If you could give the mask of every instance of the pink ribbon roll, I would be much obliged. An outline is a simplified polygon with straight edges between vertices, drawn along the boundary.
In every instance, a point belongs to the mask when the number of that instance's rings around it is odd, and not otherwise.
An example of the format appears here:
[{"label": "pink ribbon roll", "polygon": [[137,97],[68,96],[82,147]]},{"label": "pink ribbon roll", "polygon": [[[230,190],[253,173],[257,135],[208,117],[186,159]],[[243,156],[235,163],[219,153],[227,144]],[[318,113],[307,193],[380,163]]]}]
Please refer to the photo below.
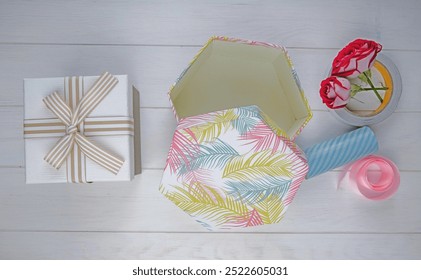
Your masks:
[{"label": "pink ribbon roll", "polygon": [[[355,162],[346,169],[341,177],[341,181],[347,172],[349,172],[349,181],[350,185],[358,190],[365,197],[372,200],[383,200],[392,196],[398,189],[400,182],[400,175],[397,167],[390,159],[375,155],[370,155]],[[376,166],[376,172],[380,172],[380,175],[375,179],[368,173],[373,172]]]}]

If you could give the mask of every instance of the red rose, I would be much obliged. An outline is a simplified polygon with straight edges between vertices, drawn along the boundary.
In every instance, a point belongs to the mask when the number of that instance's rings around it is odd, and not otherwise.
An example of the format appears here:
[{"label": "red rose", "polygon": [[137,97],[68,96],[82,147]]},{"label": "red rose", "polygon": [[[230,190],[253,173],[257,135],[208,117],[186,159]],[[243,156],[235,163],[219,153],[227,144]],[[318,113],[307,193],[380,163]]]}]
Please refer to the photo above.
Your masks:
[{"label": "red rose", "polygon": [[378,53],[381,51],[382,47],[381,45],[375,42],[370,40],[356,39],[350,43],[338,53],[334,60],[332,64],[332,75],[337,76],[351,78],[355,78],[363,72],[371,68],[373,64]]},{"label": "red rose", "polygon": [[345,78],[331,76],[322,81],[320,86],[320,95],[323,101],[328,107],[333,109],[337,109],[345,107],[349,100],[350,96],[350,91],[351,85],[349,81]]}]

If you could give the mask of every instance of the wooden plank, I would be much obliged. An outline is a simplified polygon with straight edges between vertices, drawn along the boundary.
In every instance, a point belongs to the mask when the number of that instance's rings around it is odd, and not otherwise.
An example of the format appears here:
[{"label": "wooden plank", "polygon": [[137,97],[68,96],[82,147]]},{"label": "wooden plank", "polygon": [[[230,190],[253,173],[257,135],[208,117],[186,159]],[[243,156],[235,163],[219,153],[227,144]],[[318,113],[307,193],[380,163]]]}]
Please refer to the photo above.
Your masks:
[{"label": "wooden plank", "polygon": [[232,234],[194,233],[129,233],[55,232],[0,232],[0,259],[147,259],[311,259],[419,259],[421,255],[421,235],[417,234],[254,234],[240,233]]},{"label": "wooden plank", "polygon": [[[131,81],[141,92],[141,107],[170,107],[167,92],[171,85],[198,51],[199,47],[165,47],[125,46],[71,46],[7,45],[0,45],[0,72],[4,74],[0,75],[0,105],[23,105],[23,78],[50,77],[77,75],[96,75],[106,70],[118,74],[128,74]],[[310,104],[313,110],[326,110],[325,106],[321,101],[318,91],[321,80],[328,74],[330,65],[338,49],[321,50],[311,49],[291,49],[289,53],[293,61]],[[397,111],[402,112],[420,111],[421,105],[421,100],[418,96],[418,78],[414,74],[421,63],[421,52],[384,51],[396,64],[401,73],[403,84],[403,93]]]},{"label": "wooden plank", "polygon": [[[24,185],[24,170],[0,168],[0,231],[127,231],[150,232],[206,232],[206,230],[159,193],[158,189],[163,171],[155,170],[146,170],[132,182],[112,183],[96,183],[85,185],[51,184],[35,185]],[[421,233],[421,221],[420,210],[421,188],[418,187],[421,176],[421,172],[401,172],[401,188],[391,199],[384,201],[370,201],[346,189],[336,190],[339,172],[330,172],[305,181],[302,185],[294,201],[290,206],[284,220],[279,224],[228,231],[228,232],[287,233]]]},{"label": "wooden plank", "polygon": [[38,46],[28,45],[20,46],[0,45],[0,70],[1,74],[0,79],[2,86],[0,90],[0,105],[23,105],[23,78],[58,77],[80,75],[98,75],[104,71],[108,71],[114,74],[128,74],[130,81],[140,92],[141,107],[170,107],[166,93],[172,84],[199,48],[161,47],[79,46]]},{"label": "wooden plank", "polygon": [[1,107],[0,110],[0,156],[0,166],[18,166],[22,167],[24,163],[24,154],[23,131],[23,107]]},{"label": "wooden plank", "polygon": [[0,12],[0,34],[1,42],[73,44],[141,44],[164,45],[201,45],[213,34],[248,38],[282,44],[292,47],[338,48],[354,38],[360,37],[376,39],[385,44],[386,48],[420,50],[421,30],[413,26],[421,26],[421,20],[417,12],[421,8],[419,0],[407,0],[404,4],[391,0],[377,0],[368,2],[364,0],[354,0],[351,6],[335,1],[327,1],[323,4],[312,1],[228,1],[156,1],[150,2],[128,1],[104,1],[100,2],[82,0],[58,3],[54,0],[31,2],[21,1],[2,1]]},{"label": "wooden plank", "polygon": [[[421,134],[421,127],[417,124],[421,113],[395,113],[385,121],[372,127],[376,134],[380,145],[379,153],[389,157],[403,170],[421,170],[421,150],[419,146]],[[142,127],[142,160],[144,168],[163,168],[176,124],[172,111],[166,108],[157,109],[141,108]],[[0,148],[0,166],[24,166],[24,150],[22,132],[22,119],[23,112],[22,107],[0,107]],[[313,118],[297,139],[297,143],[304,149],[314,144],[340,135],[355,128],[343,124],[334,118],[328,111],[316,111]]]}]

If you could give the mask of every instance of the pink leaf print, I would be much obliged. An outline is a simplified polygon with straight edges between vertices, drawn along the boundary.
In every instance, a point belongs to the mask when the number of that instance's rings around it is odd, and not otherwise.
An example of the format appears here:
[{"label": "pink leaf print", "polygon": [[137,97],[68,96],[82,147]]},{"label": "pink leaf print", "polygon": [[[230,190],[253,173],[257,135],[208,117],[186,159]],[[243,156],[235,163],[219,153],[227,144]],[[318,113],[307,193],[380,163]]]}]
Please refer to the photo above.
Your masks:
[{"label": "pink leaf print", "polygon": [[[199,149],[197,143],[192,142],[184,133],[183,135],[183,130],[179,130],[177,129],[174,134],[173,138],[168,155],[165,169],[166,168],[169,167],[171,172],[174,173],[176,172],[183,162],[187,165],[189,164],[189,160],[194,157],[195,153],[197,153]],[[192,132],[187,129],[186,128],[185,132],[191,136],[194,136]],[[196,137],[192,137],[194,142]]]},{"label": "pink leaf print", "polygon": [[193,139],[195,147],[196,147],[196,151],[197,151],[200,149],[197,147],[198,143],[196,135],[190,130],[192,129],[187,128],[183,130]]},{"label": "pink leaf print", "polygon": [[259,213],[256,209],[252,208],[254,209],[243,216],[238,217],[234,217],[230,223],[229,222],[229,226],[238,227],[250,227],[254,226],[263,225],[264,223]]},{"label": "pink leaf print", "polygon": [[278,150],[281,143],[282,138],[273,131],[269,126],[262,122],[258,124],[244,135],[240,136],[240,140],[250,141],[249,144],[254,144],[253,148],[254,152],[263,151],[263,150],[272,149],[272,153]]},{"label": "pink leaf print", "polygon": [[293,168],[295,170],[295,174],[296,179],[292,181],[291,187],[288,192],[283,201],[284,205],[286,206],[290,204],[294,198],[297,191],[305,177],[308,171],[308,167],[307,160],[303,152],[294,142],[287,138],[281,137],[282,141],[286,144],[292,152],[287,157],[294,163]]},{"label": "pink leaf print", "polygon": [[[216,203],[216,200],[214,192],[218,194],[219,196],[223,197],[224,193],[221,189],[212,187],[213,184],[215,183],[214,180],[212,171],[204,169],[197,169],[195,170],[190,170],[186,173],[182,175],[183,181],[189,186],[189,190],[190,192],[190,188],[198,185],[202,186],[203,191],[206,192]],[[210,192],[209,189],[213,189]]]},{"label": "pink leaf print", "polygon": [[182,175],[183,181],[190,185],[192,185],[195,183],[202,183],[206,185],[212,185],[214,182],[213,175],[212,171],[205,169],[197,169],[195,170],[189,170],[185,173]]},{"label": "pink leaf print", "polygon": [[217,112],[214,112],[210,113],[201,115],[188,117],[181,119],[177,127],[180,129],[184,129],[200,125],[205,124],[211,122],[215,122],[215,117],[216,119]]},{"label": "pink leaf print", "polygon": [[262,225],[264,224],[262,219],[260,215],[256,209],[253,209],[250,214],[250,217],[247,222],[245,226],[248,227],[253,226]]}]

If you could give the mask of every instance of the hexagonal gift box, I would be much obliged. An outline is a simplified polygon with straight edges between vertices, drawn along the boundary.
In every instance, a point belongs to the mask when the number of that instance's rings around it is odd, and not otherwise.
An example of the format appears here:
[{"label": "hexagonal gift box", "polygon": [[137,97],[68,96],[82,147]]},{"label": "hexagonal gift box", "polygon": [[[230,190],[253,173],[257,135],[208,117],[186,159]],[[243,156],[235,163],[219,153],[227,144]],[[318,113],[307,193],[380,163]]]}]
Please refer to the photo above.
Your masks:
[{"label": "hexagonal gift box", "polygon": [[226,109],[252,105],[256,105],[273,120],[275,125],[283,131],[290,139],[294,139],[310,119],[312,115],[306,99],[300,86],[298,78],[286,51],[283,47],[266,43],[222,37],[212,37],[196,56],[187,68],[180,76],[170,90],[169,95],[175,113],[178,120],[188,117]]},{"label": "hexagonal gift box", "polygon": [[275,133],[271,119],[256,106],[249,106],[214,112],[182,119],[179,123],[174,134],[160,188],[161,192],[172,202],[209,230],[218,229],[227,229],[277,223],[282,219],[287,208],[309,169],[303,152],[286,135],[282,136],[280,130]]}]

